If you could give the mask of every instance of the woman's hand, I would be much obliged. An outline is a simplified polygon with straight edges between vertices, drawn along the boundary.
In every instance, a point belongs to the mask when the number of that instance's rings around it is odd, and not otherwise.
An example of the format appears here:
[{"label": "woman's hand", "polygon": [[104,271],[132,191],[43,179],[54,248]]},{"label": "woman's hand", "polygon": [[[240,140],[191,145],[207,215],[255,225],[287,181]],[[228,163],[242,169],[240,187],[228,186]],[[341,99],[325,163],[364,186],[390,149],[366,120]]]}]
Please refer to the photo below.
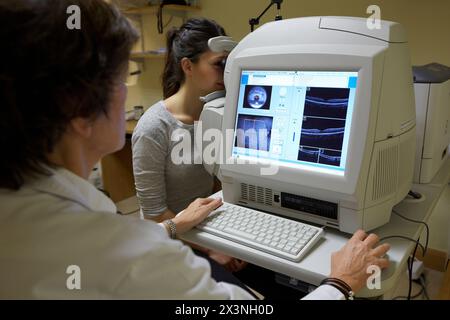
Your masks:
[{"label": "woman's hand", "polygon": [[352,238],[348,241],[342,249],[332,254],[331,261],[331,272],[330,277],[340,279],[347,283],[352,289],[355,292],[359,290],[366,285],[367,278],[371,275],[368,272],[369,267],[373,266],[377,266],[381,269],[388,267],[389,262],[386,258],[382,258],[390,248],[389,244],[376,245],[379,241],[378,235],[373,234],[367,235],[364,231],[359,230],[354,233]]},{"label": "woman's hand", "polygon": [[216,252],[211,250],[209,253],[209,257],[221,265],[229,271],[232,272],[236,272],[242,270],[247,264],[247,262],[238,259],[224,254],[219,252]]},{"label": "woman's hand", "polygon": [[190,230],[198,224],[202,222],[211,212],[219,207],[223,204],[220,198],[216,199],[206,198],[199,198],[193,202],[184,210],[175,216],[172,220],[175,223],[177,231],[177,234],[182,234]]}]

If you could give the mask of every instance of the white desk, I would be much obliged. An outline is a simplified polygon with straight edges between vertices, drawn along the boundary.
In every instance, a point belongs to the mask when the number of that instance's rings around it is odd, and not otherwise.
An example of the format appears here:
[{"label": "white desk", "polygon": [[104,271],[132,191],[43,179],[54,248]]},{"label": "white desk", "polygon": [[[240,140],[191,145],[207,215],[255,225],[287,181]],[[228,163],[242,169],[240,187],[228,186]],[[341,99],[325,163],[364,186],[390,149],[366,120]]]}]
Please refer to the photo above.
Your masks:
[{"label": "white desk", "polygon": [[[308,254],[299,262],[291,262],[274,256],[195,229],[184,235],[182,239],[220,251],[243,260],[291,277],[313,285],[318,285],[322,279],[328,276],[330,272],[330,263],[331,253],[340,249],[351,236],[333,229],[327,228],[324,236]],[[440,196],[450,177],[450,158],[429,185],[414,185],[413,190],[421,193],[426,198],[421,202],[406,200],[396,206],[395,211],[409,218],[427,222]],[[391,244],[391,249],[388,254],[392,267],[382,272],[381,290],[372,290],[364,289],[357,293],[359,297],[375,297],[388,294],[394,288],[400,275],[407,263],[407,259],[416,243],[401,239],[390,239],[386,241]],[[417,239],[424,229],[423,225],[408,222],[393,214],[389,223],[373,231],[381,237],[393,235],[399,235]],[[220,197],[222,192],[218,192],[212,197]]]}]

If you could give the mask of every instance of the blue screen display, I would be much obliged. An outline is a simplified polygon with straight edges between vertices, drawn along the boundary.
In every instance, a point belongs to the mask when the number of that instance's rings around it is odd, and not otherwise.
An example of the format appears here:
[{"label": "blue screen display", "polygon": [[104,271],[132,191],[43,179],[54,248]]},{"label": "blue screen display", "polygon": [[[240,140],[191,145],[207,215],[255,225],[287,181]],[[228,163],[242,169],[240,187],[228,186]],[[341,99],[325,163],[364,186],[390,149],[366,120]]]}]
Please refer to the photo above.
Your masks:
[{"label": "blue screen display", "polygon": [[326,168],[338,171],[345,172],[345,168],[358,76],[358,72],[326,71],[266,71],[242,70],[235,126],[235,136],[233,148],[234,157],[245,156],[275,160],[287,163],[306,165],[312,168]]}]

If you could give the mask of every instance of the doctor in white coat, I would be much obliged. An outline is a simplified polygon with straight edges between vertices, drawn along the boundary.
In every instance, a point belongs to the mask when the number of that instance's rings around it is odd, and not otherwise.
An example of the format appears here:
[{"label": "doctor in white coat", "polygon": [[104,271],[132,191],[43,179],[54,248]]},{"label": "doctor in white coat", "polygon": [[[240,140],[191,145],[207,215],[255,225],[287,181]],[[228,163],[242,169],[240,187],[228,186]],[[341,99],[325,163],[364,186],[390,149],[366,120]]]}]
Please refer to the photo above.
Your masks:
[{"label": "doctor in white coat", "polygon": [[[126,95],[125,77],[130,50],[137,39],[137,33],[117,10],[102,0],[7,0],[0,3],[0,42],[9,44],[8,50],[2,50],[0,60],[0,146],[3,151],[0,162],[0,299],[201,299],[253,299],[247,291],[235,285],[212,280],[209,263],[197,256],[180,241],[170,239],[170,235],[185,233],[200,222],[214,209],[221,205],[221,200],[198,199],[170,222],[159,224],[149,221],[138,221],[117,215],[114,203],[85,180],[94,166],[104,155],[123,148],[125,135],[124,106]],[[387,266],[387,260],[380,258],[389,249],[387,244],[377,246],[378,237],[358,231],[343,249],[333,255],[330,280],[305,298],[310,299],[344,299],[363,286],[368,276],[366,270],[369,265]],[[76,4],[82,12],[77,29],[76,16],[68,16],[66,9]]]}]

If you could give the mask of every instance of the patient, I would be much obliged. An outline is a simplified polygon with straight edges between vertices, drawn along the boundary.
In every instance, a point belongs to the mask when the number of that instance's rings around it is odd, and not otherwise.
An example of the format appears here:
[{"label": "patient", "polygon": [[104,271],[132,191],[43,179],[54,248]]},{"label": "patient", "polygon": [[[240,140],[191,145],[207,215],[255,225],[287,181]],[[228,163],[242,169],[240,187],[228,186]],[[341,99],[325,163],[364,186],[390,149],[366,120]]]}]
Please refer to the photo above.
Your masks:
[{"label": "patient", "polygon": [[[0,271],[0,299],[253,299],[252,295],[231,276],[225,281],[212,280],[209,262],[193,254],[190,248],[179,241],[170,239],[169,235],[183,234],[199,223],[213,210],[221,205],[221,200],[197,199],[173,219],[173,230],[152,221],[137,221],[116,214],[115,204],[85,180],[95,164],[102,157],[123,147],[125,134],[124,107],[127,91],[124,83],[130,51],[138,36],[127,20],[113,7],[102,0],[3,0],[0,4],[0,42],[8,44],[8,50],[2,50],[0,60],[0,148],[5,151],[0,160]],[[368,267],[374,265],[384,268],[389,262],[382,257],[390,247],[385,244],[377,246],[378,236],[358,231],[343,248],[331,256],[331,276],[306,299],[346,299],[365,285]],[[67,7],[77,5],[82,13],[80,30],[66,28]]]},{"label": "patient", "polygon": [[[138,123],[132,137],[133,169],[137,197],[143,217],[159,222],[172,218],[196,198],[210,196],[213,190],[213,179],[204,168],[200,160],[195,158],[194,122],[198,121],[204,104],[199,98],[217,90],[224,90],[222,61],[227,56],[226,52],[212,52],[208,46],[208,39],[226,35],[225,30],[214,21],[204,18],[191,18],[179,28],[172,28],[167,34],[167,55],[162,80],[164,100],[159,101],[148,109]],[[241,270],[247,263],[221,253],[191,244],[199,253],[208,257],[233,272]],[[191,148],[184,154],[185,149],[179,155],[176,149],[180,142],[174,140],[174,136],[190,142]],[[180,164],[174,156],[188,160]]]}]

